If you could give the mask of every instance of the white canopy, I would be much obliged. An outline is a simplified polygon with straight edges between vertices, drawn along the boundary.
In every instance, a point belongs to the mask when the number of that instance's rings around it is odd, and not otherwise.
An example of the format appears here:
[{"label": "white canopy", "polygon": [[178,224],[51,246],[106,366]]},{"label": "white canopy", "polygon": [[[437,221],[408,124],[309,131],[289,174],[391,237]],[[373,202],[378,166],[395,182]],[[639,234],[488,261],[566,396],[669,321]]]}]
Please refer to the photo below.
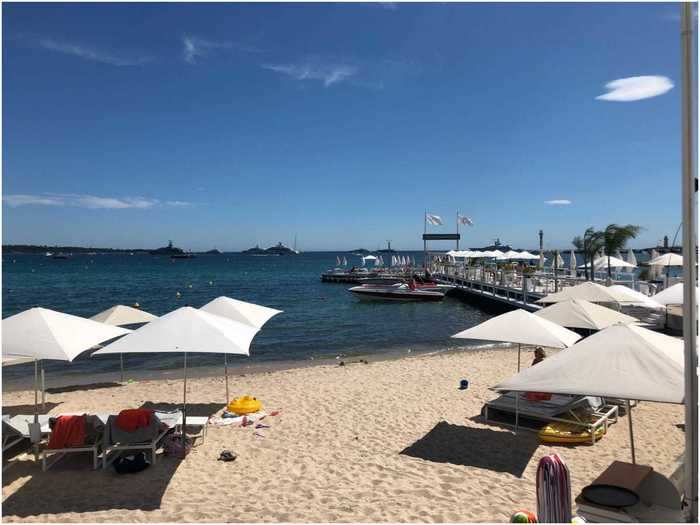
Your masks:
[{"label": "white canopy", "polygon": [[108,325],[80,317],[38,307],[25,311],[2,320],[2,356],[22,356],[37,359],[50,359],[71,361],[83,352],[103,342],[132,332],[127,329]]},{"label": "white canopy", "polygon": [[[611,256],[610,259],[610,268],[633,268],[637,266],[632,264],[631,264],[617,257]],[[595,259],[593,263],[593,267],[596,271],[601,268],[607,268],[608,264],[608,256],[602,256]],[[590,264],[586,264],[579,266],[580,270],[586,267],[590,267]]]},{"label": "white canopy", "polygon": [[509,342],[530,345],[535,345],[554,348],[563,348],[573,345],[581,336],[559,325],[521,309],[517,309],[490,319],[474,327],[458,333],[451,337],[455,338],[472,339],[503,342]]},{"label": "white canopy", "polygon": [[560,302],[552,305],[537,312],[534,315],[568,328],[581,328],[591,330],[601,330],[615,324],[619,323],[626,324],[636,322],[636,318],[621,313],[606,307],[601,306],[584,300],[576,299]]},{"label": "white canopy", "polygon": [[666,253],[666,254],[656,257],[650,260],[647,264],[651,266],[683,266],[683,256],[673,253]]},{"label": "white canopy", "polygon": [[238,300],[223,296],[220,296],[201,307],[200,310],[236,321],[253,327],[259,329],[270,319],[276,315],[282,313],[282,311],[248,302]]},{"label": "white canopy", "polygon": [[521,258],[521,254],[519,252],[512,250],[508,250],[504,255],[505,258],[511,260],[517,260]]},{"label": "white canopy", "polygon": [[608,288],[614,290],[629,298],[630,305],[641,306],[652,309],[661,309],[663,306],[650,297],[623,285],[613,285]]},{"label": "white canopy", "polygon": [[522,251],[517,253],[519,253],[519,259],[526,260],[539,260],[539,255],[535,255],[527,251]]},{"label": "white canopy", "polygon": [[628,296],[624,295],[617,290],[589,281],[583,283],[572,287],[565,287],[562,291],[551,294],[535,302],[540,303],[553,303],[575,299],[581,299],[595,303],[615,303],[624,304],[632,302]]},{"label": "white canopy", "polygon": [[682,340],[645,329],[633,324],[611,326],[585,339],[571,348],[553,355],[536,365],[524,370],[493,388],[500,391],[530,391],[562,394],[585,395],[657,402],[682,403],[684,398],[684,345]]},{"label": "white canopy", "polygon": [[120,326],[145,323],[149,322],[157,318],[157,316],[136,308],[123,305],[116,305],[91,317],[90,319],[99,322],[115,326]]},{"label": "white canopy", "polygon": [[[652,296],[651,299],[663,306],[672,305],[682,305],[684,301],[683,295],[684,289],[684,283],[678,283],[671,286]],[[696,293],[696,299],[700,294],[700,289],[698,289]]]},{"label": "white canopy", "polygon": [[127,336],[99,350],[92,355],[123,353],[189,352],[223,353],[249,355],[249,346],[259,329],[242,323],[190,307],[181,307],[153,321],[134,331]]},{"label": "white canopy", "polygon": [[363,257],[364,260],[375,261],[377,260],[377,257],[373,255],[368,255]]}]

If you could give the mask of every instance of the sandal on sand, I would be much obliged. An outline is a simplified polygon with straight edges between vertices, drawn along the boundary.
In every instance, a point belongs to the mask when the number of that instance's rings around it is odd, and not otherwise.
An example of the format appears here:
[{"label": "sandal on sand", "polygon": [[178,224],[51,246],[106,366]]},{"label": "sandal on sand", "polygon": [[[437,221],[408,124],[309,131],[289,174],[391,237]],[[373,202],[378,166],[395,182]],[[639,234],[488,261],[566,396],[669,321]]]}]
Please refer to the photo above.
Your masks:
[{"label": "sandal on sand", "polygon": [[230,451],[226,450],[225,450],[223,451],[222,451],[218,459],[219,460],[227,462],[233,461],[238,457]]}]

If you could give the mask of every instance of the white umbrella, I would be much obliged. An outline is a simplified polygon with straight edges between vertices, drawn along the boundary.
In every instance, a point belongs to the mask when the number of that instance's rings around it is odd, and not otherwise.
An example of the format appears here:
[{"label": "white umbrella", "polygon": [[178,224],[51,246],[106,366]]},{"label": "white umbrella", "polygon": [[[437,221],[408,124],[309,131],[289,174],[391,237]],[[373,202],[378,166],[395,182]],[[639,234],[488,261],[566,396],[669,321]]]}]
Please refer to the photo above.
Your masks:
[{"label": "white umbrella", "polygon": [[624,296],[628,298],[630,302],[629,305],[640,306],[651,309],[661,309],[663,306],[649,297],[624,285],[613,285],[608,288],[619,292]]},{"label": "white umbrella", "polygon": [[[201,307],[200,310],[236,321],[260,330],[273,316],[283,313],[283,311],[223,296],[220,296]],[[224,353],[226,396],[227,404],[229,400],[227,353]]]},{"label": "white umbrella", "polygon": [[504,254],[504,258],[510,260],[516,260],[520,259],[520,253],[511,249]]},{"label": "white umbrella", "polygon": [[[582,395],[672,403],[684,403],[684,344],[682,340],[645,329],[633,324],[619,324],[600,331],[568,349],[555,355],[495,386],[496,391],[533,391],[559,394]],[[628,401],[628,414],[633,463],[635,461],[631,414]]]},{"label": "white umbrella", "polygon": [[83,352],[101,343],[129,333],[130,330],[101,323],[80,317],[43,308],[35,307],[2,320],[2,357],[19,356],[33,358],[35,362],[35,390],[34,394],[35,413],[34,424],[38,424],[38,361],[45,359],[51,359],[71,362]]},{"label": "white umbrella", "polygon": [[563,268],[565,264],[563,259],[560,253],[557,250],[555,259],[556,261],[556,267],[559,269]]},{"label": "white umbrella", "polygon": [[591,330],[600,330],[618,323],[624,324],[637,322],[636,318],[621,313],[606,307],[601,306],[584,300],[574,299],[573,300],[556,303],[535,313],[534,315],[568,328],[579,328]]},{"label": "white umbrella", "polygon": [[632,248],[629,248],[628,252],[627,253],[627,262],[635,266],[636,268],[637,264],[637,260],[636,257]]},{"label": "white umbrella", "polygon": [[[684,302],[683,292],[684,288],[684,283],[678,283],[671,286],[652,296],[651,299],[663,306],[674,305],[682,305]],[[698,289],[698,295],[700,295],[700,289]]]},{"label": "white umbrella", "polygon": [[[114,326],[123,326],[147,323],[157,318],[157,316],[136,308],[123,305],[116,305],[91,317],[90,319],[99,322]],[[120,354],[120,381],[124,382],[124,369],[123,356]]]},{"label": "white umbrella", "polygon": [[572,287],[565,287],[562,291],[548,295],[543,298],[535,302],[540,303],[553,303],[575,299],[581,299],[596,303],[609,303],[624,304],[632,302],[628,296],[622,294],[618,290],[603,286],[597,283],[588,281]]},{"label": "white umbrella", "polygon": [[[623,260],[619,258],[611,256],[610,259],[610,268],[634,268],[634,265]],[[602,268],[607,268],[608,264],[608,256],[602,256],[595,259],[593,263],[593,266],[595,270]],[[586,264],[578,267],[582,269],[586,267],[590,268],[590,264]]]},{"label": "white umbrella", "polygon": [[557,324],[521,309],[517,309],[490,319],[476,326],[458,333],[451,337],[455,338],[470,339],[517,343],[519,347],[518,358],[518,369],[520,369],[520,344],[559,348],[565,348],[572,345],[581,338],[581,336]]},{"label": "white umbrella", "polygon": [[683,256],[673,253],[668,253],[663,255],[656,257],[650,260],[647,264],[651,266],[683,266]]},{"label": "white umbrella", "polygon": [[98,355],[120,353],[183,353],[183,422],[186,421],[187,356],[188,352],[220,353],[244,355],[249,355],[249,346],[259,329],[239,322],[187,306],[177,309],[145,325],[119,340],[104,347],[92,355]]},{"label": "white umbrella", "polygon": [[575,277],[576,271],[577,260],[576,258],[575,251],[571,249],[570,254],[570,258],[569,267],[571,271],[572,275],[574,275]]},{"label": "white umbrella", "polygon": [[340,266],[341,265],[341,261],[339,256],[336,256],[336,266]]},{"label": "white umbrella", "polygon": [[[657,265],[651,265],[649,268],[649,279],[652,280],[656,279],[662,272],[662,268]],[[650,261],[658,258],[659,256],[658,252],[654,248],[650,255]]]},{"label": "white umbrella", "polygon": [[544,252],[541,251],[539,254],[539,261],[538,266],[541,270],[544,269],[545,261]]}]

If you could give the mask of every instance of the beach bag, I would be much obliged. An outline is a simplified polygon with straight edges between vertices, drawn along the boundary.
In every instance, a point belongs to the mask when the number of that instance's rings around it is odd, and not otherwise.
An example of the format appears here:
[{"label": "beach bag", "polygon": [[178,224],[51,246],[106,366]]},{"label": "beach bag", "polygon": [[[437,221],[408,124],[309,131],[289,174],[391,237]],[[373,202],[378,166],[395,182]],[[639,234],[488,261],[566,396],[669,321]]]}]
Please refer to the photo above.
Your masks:
[{"label": "beach bag", "polygon": [[150,462],[148,461],[145,453],[143,451],[132,456],[124,456],[117,458],[113,464],[115,471],[119,474],[125,474],[141,472],[150,466]]},{"label": "beach bag", "polygon": [[183,443],[182,436],[179,434],[169,434],[164,438],[163,446],[164,454],[168,456],[184,459],[191,450],[192,446],[192,440],[189,438],[185,438],[184,446]]}]

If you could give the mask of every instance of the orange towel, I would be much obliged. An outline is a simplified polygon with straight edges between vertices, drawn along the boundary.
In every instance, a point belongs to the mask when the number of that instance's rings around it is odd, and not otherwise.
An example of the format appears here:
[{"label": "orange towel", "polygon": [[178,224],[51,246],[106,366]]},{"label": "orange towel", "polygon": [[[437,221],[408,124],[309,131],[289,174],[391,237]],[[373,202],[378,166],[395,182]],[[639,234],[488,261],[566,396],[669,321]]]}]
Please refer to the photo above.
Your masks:
[{"label": "orange towel", "polygon": [[147,427],[150,423],[153,412],[152,410],[144,409],[127,409],[120,412],[116,419],[116,426],[120,429],[127,432],[133,432],[138,429],[143,427]]},{"label": "orange towel", "polygon": [[58,449],[74,447],[78,447],[85,444],[86,434],[86,415],[78,416],[59,416],[56,421],[51,433],[50,439],[48,444],[48,448],[53,449]]}]

